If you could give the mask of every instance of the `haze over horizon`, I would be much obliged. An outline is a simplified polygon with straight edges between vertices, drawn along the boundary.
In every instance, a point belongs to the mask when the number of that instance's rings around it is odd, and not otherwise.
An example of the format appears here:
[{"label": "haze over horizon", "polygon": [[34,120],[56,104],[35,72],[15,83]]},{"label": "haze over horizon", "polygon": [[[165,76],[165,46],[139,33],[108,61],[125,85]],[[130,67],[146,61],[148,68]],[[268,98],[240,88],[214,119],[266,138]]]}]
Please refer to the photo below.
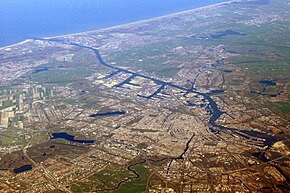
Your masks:
[{"label": "haze over horizon", "polygon": [[19,42],[31,37],[44,37],[74,33],[97,29],[142,20],[186,10],[226,1],[227,0],[186,0],[182,1],[176,0],[157,0],[124,0],[121,4],[119,0],[89,0],[85,1],[73,0],[64,0],[60,1],[54,0],[40,2],[35,0],[28,0],[24,1],[20,0],[4,0],[0,2],[0,47],[5,46]]}]

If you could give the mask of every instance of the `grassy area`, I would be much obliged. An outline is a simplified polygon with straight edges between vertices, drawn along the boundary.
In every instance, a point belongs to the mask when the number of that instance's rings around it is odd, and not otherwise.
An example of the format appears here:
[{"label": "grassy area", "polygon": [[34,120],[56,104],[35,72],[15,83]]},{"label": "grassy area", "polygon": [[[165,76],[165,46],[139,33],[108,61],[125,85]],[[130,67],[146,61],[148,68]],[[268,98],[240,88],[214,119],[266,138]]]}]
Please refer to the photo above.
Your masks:
[{"label": "grassy area", "polygon": [[146,73],[153,74],[160,77],[174,77],[179,70],[178,65],[180,64],[179,55],[171,52],[172,47],[173,48],[177,46],[171,42],[160,42],[156,43],[152,43],[147,45],[143,45],[139,47],[129,48],[131,49],[118,51],[108,53],[108,58],[104,58],[108,63],[115,62],[119,66],[124,66],[128,67],[133,70],[141,70]]},{"label": "grassy area", "polygon": [[14,169],[24,165],[28,165],[32,163],[24,156],[22,149],[18,151],[14,151],[14,152],[10,154],[8,153],[1,157],[0,164],[0,169]]},{"label": "grassy area", "polygon": [[79,68],[72,68],[70,69],[61,70],[59,69],[52,69],[48,71],[42,72],[37,74],[33,74],[32,77],[34,80],[40,83],[47,83],[64,85],[75,81],[84,79],[84,78],[89,76],[93,74],[95,72],[89,69]]},{"label": "grassy area", "polygon": [[46,193],[65,193],[65,192],[61,190],[55,189],[55,190],[43,192]]},{"label": "grassy area", "polygon": [[75,99],[71,98],[67,98],[62,101],[70,105],[74,105],[78,103],[79,102]]},{"label": "grassy area", "polygon": [[30,139],[30,144],[35,145],[40,144],[46,142],[49,138],[49,136],[47,132],[43,131],[37,131],[33,133],[33,136],[31,140]]},{"label": "grassy area", "polygon": [[24,134],[18,134],[20,133],[16,130],[8,130],[4,131],[1,131],[0,134],[0,138],[1,146],[8,146],[23,145],[27,143],[27,141],[24,136]]},{"label": "grassy area", "polygon": [[173,77],[179,72],[180,68],[172,67],[168,67],[166,68],[165,68],[157,72],[156,75],[162,77],[166,77],[170,78]]},{"label": "grassy area", "polygon": [[3,109],[10,107],[14,105],[16,105],[16,103],[15,103],[11,100],[4,100],[6,101],[2,101],[2,107],[0,107],[0,110]]},{"label": "grassy area", "polygon": [[[87,180],[71,185],[71,191],[74,192],[88,192],[99,189],[103,190],[108,189],[108,190],[117,188],[118,183],[130,177],[133,177],[133,173],[128,170],[127,169],[117,165],[112,165],[110,166],[109,166],[104,170],[94,175],[89,177]],[[116,193],[141,193],[145,191],[148,177],[149,176],[149,172],[147,168],[146,168],[142,165],[139,165],[132,167],[140,176],[138,179],[131,179],[125,183],[120,186],[120,188],[112,192]],[[110,192],[112,191],[107,191]]]},{"label": "grassy area", "polygon": [[49,158],[52,158],[58,155],[60,155],[73,159],[83,154],[88,151],[88,149],[81,145],[75,144],[70,144],[66,141],[61,139],[57,139],[55,140],[51,140],[51,141],[32,146],[33,147],[28,148],[27,152],[30,157],[37,163],[44,161]]},{"label": "grassy area", "polygon": [[271,102],[269,106],[269,108],[278,113],[289,114],[290,114],[290,104],[287,102]]},{"label": "grassy area", "polygon": [[89,192],[93,190],[100,189],[114,189],[120,181],[121,181],[127,178],[132,175],[130,171],[117,165],[110,165],[104,170],[98,173],[91,176],[85,181],[79,182],[75,184],[71,185],[71,191],[74,192]]},{"label": "grassy area", "polygon": [[47,70],[32,74],[29,73],[34,81],[41,83],[45,83],[65,85],[65,84],[84,79],[84,78],[93,74],[94,72],[95,71],[90,68],[92,65],[96,65],[97,60],[93,52],[90,52],[86,50],[82,49],[81,50],[77,49],[73,52],[73,56],[71,60],[67,61],[60,61],[53,59],[49,61],[49,63],[43,65],[37,66],[36,70],[37,69],[44,67],[48,69]]},{"label": "grassy area", "polygon": [[140,177],[137,179],[130,180],[130,181],[122,185],[118,190],[114,191],[114,193],[141,193],[145,192],[147,183],[147,180],[149,176],[149,172],[147,168],[146,168],[142,165],[138,165],[131,168],[133,169],[138,173]]}]

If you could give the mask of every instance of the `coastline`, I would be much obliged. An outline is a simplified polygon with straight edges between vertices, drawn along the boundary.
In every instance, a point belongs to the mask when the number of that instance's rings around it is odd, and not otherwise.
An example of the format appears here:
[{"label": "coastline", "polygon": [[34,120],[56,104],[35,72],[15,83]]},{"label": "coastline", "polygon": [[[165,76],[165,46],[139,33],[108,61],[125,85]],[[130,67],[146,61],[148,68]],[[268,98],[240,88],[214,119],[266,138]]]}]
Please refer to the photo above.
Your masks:
[{"label": "coastline", "polygon": [[27,43],[32,41],[32,39],[26,39],[26,40],[13,44],[7,46],[1,47],[0,46],[0,50],[11,49],[13,47]]},{"label": "coastline", "polygon": [[[151,18],[133,22],[122,24],[104,28],[87,31],[75,33],[60,35],[45,37],[42,39],[48,39],[64,37],[79,35],[84,35],[90,33],[102,32],[106,31],[120,28],[124,27],[128,27],[134,25],[142,24],[150,22],[157,20],[169,18],[185,14],[191,13],[196,11],[200,11],[219,6],[228,4],[239,1],[241,0],[229,0],[224,2],[223,2],[205,6],[192,9],[178,12],[156,17]],[[0,50],[10,49],[19,45],[20,45],[33,41],[33,39],[26,39],[26,40],[13,44],[1,47],[0,46]]]}]

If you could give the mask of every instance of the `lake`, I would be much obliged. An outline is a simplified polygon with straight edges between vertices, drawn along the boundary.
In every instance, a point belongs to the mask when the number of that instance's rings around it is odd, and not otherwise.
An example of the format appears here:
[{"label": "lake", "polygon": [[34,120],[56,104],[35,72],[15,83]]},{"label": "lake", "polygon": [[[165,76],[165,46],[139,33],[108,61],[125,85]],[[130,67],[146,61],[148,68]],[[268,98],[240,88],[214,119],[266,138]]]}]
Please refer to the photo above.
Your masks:
[{"label": "lake", "polygon": [[89,117],[95,118],[96,117],[101,117],[110,116],[119,115],[123,115],[126,113],[123,111],[116,111],[112,112],[100,113],[90,115]]},{"label": "lake", "polygon": [[226,0],[154,0],[87,0],[83,1],[77,0],[51,0],[47,1],[31,0],[0,0],[0,47],[19,42],[31,37],[44,37],[74,33],[103,28],[151,18],[177,12],[205,6],[213,4],[228,1]]},{"label": "lake", "polygon": [[[51,139],[64,139],[68,141],[73,142],[85,144],[90,144],[95,143],[95,140],[79,140],[75,139],[75,136],[67,134],[66,132],[61,132],[59,133],[53,133]],[[55,147],[50,147],[53,148]]]},{"label": "lake", "polygon": [[18,168],[16,168],[12,171],[15,171],[13,172],[17,174],[28,171],[32,169],[32,165],[24,165]]}]

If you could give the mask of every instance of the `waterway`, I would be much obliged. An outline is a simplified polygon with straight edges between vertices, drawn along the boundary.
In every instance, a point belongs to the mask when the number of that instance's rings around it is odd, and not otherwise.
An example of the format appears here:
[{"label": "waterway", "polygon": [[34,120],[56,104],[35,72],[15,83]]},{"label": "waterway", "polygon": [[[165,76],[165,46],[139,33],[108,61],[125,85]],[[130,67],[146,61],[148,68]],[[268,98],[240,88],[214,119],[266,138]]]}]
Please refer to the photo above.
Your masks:
[{"label": "waterway", "polygon": [[[152,95],[156,95],[160,92],[167,86],[172,87],[186,93],[194,93],[199,95],[203,97],[203,102],[208,102],[208,106],[206,107],[210,113],[210,117],[208,123],[210,131],[215,134],[219,134],[221,132],[229,132],[247,140],[259,141],[263,142],[264,146],[268,146],[268,149],[275,141],[282,140],[274,136],[259,132],[250,130],[244,130],[236,128],[231,128],[225,127],[216,123],[216,122],[224,112],[220,110],[217,104],[211,96],[211,94],[199,92],[193,87],[189,89],[182,87],[177,85],[172,82],[167,82],[131,71],[107,64],[103,59],[100,54],[98,50],[92,47],[85,46],[75,43],[70,43],[57,39],[49,39],[51,40],[43,39],[40,40],[47,41],[56,41],[60,43],[67,44],[94,51],[97,58],[101,65],[103,65],[107,67],[115,70],[119,73],[120,72],[131,74],[131,78],[130,77],[123,82],[127,82],[132,79],[132,77],[140,77],[151,80],[160,85],[160,88]],[[139,164],[143,164],[147,162],[154,162],[171,161],[170,164],[174,160],[184,160],[185,155],[189,149],[189,144],[194,140],[195,133],[193,133],[191,137],[187,142],[183,151],[179,156],[175,157],[166,157],[158,159],[144,159],[136,163],[129,165],[127,169],[135,174],[134,176],[126,179],[118,183],[117,187],[110,189],[111,190],[115,190],[119,188],[123,184],[132,179],[138,179],[140,176],[132,167]],[[222,57],[217,63],[223,62]],[[150,100],[150,98],[141,97],[147,99],[145,100]],[[125,83],[120,83],[121,85]],[[72,139],[74,140],[74,136]],[[71,137],[68,138],[71,139]]]},{"label": "waterway", "polygon": [[[158,84],[164,88],[165,86],[174,88],[187,93],[194,93],[199,95],[203,97],[203,101],[208,103],[207,107],[209,114],[210,112],[210,117],[208,123],[210,129],[213,133],[217,134],[221,131],[228,132],[239,136],[248,140],[258,141],[258,140],[264,144],[264,146],[270,146],[276,141],[281,140],[281,138],[263,133],[256,131],[250,130],[246,130],[235,128],[230,128],[217,124],[216,121],[220,118],[223,113],[219,108],[217,104],[211,96],[210,94],[197,91],[195,88],[188,89],[178,85],[174,84],[174,82],[167,82],[145,75],[115,66],[108,64],[105,62],[97,49],[93,47],[86,46],[71,42],[66,42],[60,39],[46,39],[38,38],[37,40],[57,42],[63,44],[67,44],[78,47],[91,50],[94,52],[97,59],[100,63],[102,65],[120,72],[131,74],[131,77],[139,77],[154,81],[157,85]],[[220,58],[216,63],[223,63],[223,58]],[[158,92],[161,92],[163,90],[158,89]],[[154,94],[155,95],[159,94],[156,91]],[[148,100],[150,99],[144,97]],[[154,96],[149,96],[152,97]]]}]

